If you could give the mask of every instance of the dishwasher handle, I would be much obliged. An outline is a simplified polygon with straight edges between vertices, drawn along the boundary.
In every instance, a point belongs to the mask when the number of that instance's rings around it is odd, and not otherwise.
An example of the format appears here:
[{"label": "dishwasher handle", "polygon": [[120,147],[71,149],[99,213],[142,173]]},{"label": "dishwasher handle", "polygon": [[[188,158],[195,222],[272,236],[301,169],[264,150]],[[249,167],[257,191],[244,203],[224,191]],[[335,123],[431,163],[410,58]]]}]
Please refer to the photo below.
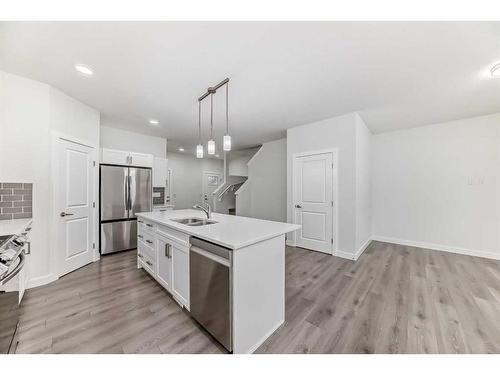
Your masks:
[{"label": "dishwasher handle", "polygon": [[205,251],[226,259],[230,260],[232,251],[227,248],[195,237],[191,237],[190,242],[193,247],[196,247]]},{"label": "dishwasher handle", "polygon": [[230,259],[228,259],[201,248],[193,245],[190,250],[192,252],[202,256],[222,265],[229,268],[231,267],[231,264]]}]

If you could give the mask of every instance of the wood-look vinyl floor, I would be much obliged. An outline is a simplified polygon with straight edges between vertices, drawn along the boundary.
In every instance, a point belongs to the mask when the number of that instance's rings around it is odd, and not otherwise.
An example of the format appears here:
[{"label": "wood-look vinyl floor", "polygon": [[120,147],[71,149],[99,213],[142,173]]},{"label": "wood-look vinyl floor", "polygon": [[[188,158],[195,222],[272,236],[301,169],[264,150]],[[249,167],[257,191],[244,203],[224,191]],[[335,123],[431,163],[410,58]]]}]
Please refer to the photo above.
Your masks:
[{"label": "wood-look vinyl floor", "polygon": [[[298,248],[286,248],[286,323],[258,349],[256,353],[500,353],[500,261],[485,259],[377,242],[373,242],[356,262]],[[49,285],[28,290],[21,308],[18,353],[224,353],[224,349],[199,327],[145,271],[136,269],[136,252],[132,251],[104,257],[99,261],[74,272]]]}]

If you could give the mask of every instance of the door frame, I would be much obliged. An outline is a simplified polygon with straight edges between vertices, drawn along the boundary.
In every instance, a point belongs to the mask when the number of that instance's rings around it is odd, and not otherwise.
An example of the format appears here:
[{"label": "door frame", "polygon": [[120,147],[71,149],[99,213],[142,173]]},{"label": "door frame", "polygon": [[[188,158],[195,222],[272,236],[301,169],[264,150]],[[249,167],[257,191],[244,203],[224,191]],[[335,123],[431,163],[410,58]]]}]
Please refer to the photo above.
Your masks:
[{"label": "door frame", "polygon": [[[301,157],[310,156],[321,154],[332,154],[332,161],[333,165],[332,176],[332,200],[334,204],[332,208],[332,234],[334,241],[331,245],[330,252],[331,255],[337,255],[339,246],[338,231],[338,204],[339,200],[338,187],[338,148],[331,148],[327,149],[323,149],[296,153],[292,154],[291,182],[292,198],[291,204],[292,214],[292,223],[296,224],[296,216],[297,210],[295,207],[296,196],[295,175],[295,171],[297,163],[297,159]],[[294,232],[291,241],[287,241],[289,245],[295,247],[297,242],[296,239],[296,233]],[[315,251],[315,250],[308,249],[308,250]]]},{"label": "door frame", "polygon": [[57,219],[58,209],[57,201],[59,194],[59,188],[57,181],[61,164],[58,156],[59,144],[61,140],[81,145],[93,149],[91,154],[94,163],[93,172],[93,202],[95,203],[92,213],[92,223],[93,233],[92,237],[94,246],[93,251],[93,262],[100,259],[99,249],[96,241],[99,228],[98,213],[97,215],[98,204],[97,200],[99,188],[99,160],[98,156],[99,146],[90,142],[55,131],[52,131],[51,148],[51,152],[50,177],[52,182],[51,195],[51,213],[49,222],[50,232],[49,245],[50,243],[50,271],[53,280],[57,280],[60,276],[61,271],[59,259],[61,254],[58,245],[59,230],[58,229],[58,217]]}]

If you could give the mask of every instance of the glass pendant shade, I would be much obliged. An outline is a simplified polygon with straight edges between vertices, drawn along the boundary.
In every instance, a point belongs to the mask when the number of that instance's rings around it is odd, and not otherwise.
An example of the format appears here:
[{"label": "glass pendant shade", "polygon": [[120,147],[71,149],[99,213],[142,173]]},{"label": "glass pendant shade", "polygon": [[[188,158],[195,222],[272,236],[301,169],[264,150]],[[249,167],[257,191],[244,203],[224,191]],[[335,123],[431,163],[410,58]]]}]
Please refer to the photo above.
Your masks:
[{"label": "glass pendant shade", "polygon": [[203,146],[204,145],[198,144],[196,148],[196,157],[199,158],[203,158],[204,151]]},{"label": "glass pendant shade", "polygon": [[207,153],[210,155],[215,155],[215,141],[212,139],[211,138],[208,142],[207,147]]},{"label": "glass pendant shade", "polygon": [[231,136],[229,134],[225,134],[223,138],[223,150],[226,151],[231,151]]}]

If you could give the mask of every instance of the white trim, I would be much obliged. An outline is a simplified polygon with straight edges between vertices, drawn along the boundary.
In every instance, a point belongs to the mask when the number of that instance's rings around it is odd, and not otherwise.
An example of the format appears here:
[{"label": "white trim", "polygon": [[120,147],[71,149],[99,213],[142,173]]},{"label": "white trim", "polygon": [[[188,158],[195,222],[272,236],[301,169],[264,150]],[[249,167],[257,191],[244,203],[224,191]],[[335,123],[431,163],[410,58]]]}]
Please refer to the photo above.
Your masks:
[{"label": "white trim", "polygon": [[406,240],[396,238],[380,236],[372,236],[372,240],[377,241],[389,243],[420,248],[439,251],[454,253],[464,255],[474,256],[479,257],[491,259],[500,260],[500,253],[492,251],[486,251],[470,249],[445,245],[436,244]]},{"label": "white trim", "polygon": [[362,244],[360,248],[356,251],[354,260],[357,260],[371,243],[372,242],[372,238],[370,237]]},{"label": "white trim", "polygon": [[39,276],[38,277],[29,279],[27,285],[26,284],[26,289],[28,289],[44,285],[52,282],[57,280],[59,278],[53,274],[47,274],[49,275]]},{"label": "white trim", "polygon": [[353,260],[353,261],[357,260],[356,255],[350,252],[340,251],[341,250],[334,252],[333,255],[344,259]]},{"label": "white trim", "polygon": [[280,322],[275,326],[265,335],[253,346],[246,352],[240,354],[251,354],[261,346],[273,333],[279,329],[284,325],[285,321],[286,320],[283,320]]},{"label": "white trim", "polygon": [[295,239],[292,240],[286,239],[285,243],[287,246],[296,247]]},{"label": "white trim", "polygon": [[[332,162],[334,167],[332,173],[332,200],[334,204],[332,208],[332,234],[334,241],[330,249],[330,254],[333,255],[336,253],[339,246],[339,240],[338,235],[339,231],[338,218],[339,196],[338,191],[339,181],[338,183],[339,176],[338,171],[339,169],[338,148],[332,148],[328,149],[301,152],[292,154],[291,181],[292,198],[291,205],[292,214],[291,221],[293,224],[297,224],[295,221],[296,217],[295,198],[295,187],[294,174],[297,158],[322,154],[332,154]],[[296,232],[292,232],[292,238],[286,242],[293,243],[291,246],[296,246]]]},{"label": "white trim", "polygon": [[261,151],[263,147],[263,146],[262,144],[258,151],[251,157],[247,163],[247,166],[249,166],[253,161],[256,157]]}]

